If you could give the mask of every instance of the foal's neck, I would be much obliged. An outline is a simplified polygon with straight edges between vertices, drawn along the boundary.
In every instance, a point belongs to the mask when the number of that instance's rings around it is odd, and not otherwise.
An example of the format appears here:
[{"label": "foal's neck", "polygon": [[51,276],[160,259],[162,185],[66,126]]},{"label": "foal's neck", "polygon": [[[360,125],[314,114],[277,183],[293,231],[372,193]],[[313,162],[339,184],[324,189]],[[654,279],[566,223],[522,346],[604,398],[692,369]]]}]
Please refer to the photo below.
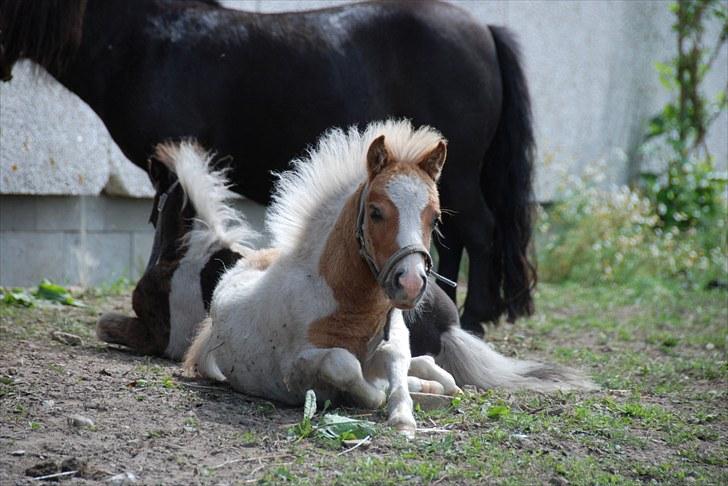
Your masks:
[{"label": "foal's neck", "polygon": [[322,348],[341,347],[349,350],[361,360],[365,360],[371,340],[382,333],[392,306],[359,253],[355,235],[358,211],[358,198],[363,188],[359,188],[352,197],[348,199],[334,226],[329,235],[319,261],[319,272],[332,290],[337,306],[334,312],[312,323],[308,330],[308,336],[312,344]]},{"label": "foal's neck", "polygon": [[343,307],[382,306],[389,306],[389,302],[374,276],[360,254],[356,236],[358,213],[358,200],[364,187],[360,187],[346,202],[337,220],[328,237],[319,262],[319,271],[333,291],[339,305]]}]

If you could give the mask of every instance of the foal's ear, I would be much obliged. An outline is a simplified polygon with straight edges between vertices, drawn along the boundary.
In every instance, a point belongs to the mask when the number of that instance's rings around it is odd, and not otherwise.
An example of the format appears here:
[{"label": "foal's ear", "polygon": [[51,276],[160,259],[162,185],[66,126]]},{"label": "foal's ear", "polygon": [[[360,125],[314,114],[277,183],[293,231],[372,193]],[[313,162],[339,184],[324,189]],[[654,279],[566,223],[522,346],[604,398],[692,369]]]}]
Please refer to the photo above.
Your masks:
[{"label": "foal's ear", "polygon": [[367,167],[370,180],[371,179],[380,173],[385,167],[391,163],[391,157],[385,145],[385,136],[381,135],[372,142],[368,150],[367,157]]},{"label": "foal's ear", "polygon": [[435,148],[422,158],[421,162],[418,162],[418,166],[423,170],[435,181],[439,179],[446,157],[447,151],[446,142],[441,140]]}]

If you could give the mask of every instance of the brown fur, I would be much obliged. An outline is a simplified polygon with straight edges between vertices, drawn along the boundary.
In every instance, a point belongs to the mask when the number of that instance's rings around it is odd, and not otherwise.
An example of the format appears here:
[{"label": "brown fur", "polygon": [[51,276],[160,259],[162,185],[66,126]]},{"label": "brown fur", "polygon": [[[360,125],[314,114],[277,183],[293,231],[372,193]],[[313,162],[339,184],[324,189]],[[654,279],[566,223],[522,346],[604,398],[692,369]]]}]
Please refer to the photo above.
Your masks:
[{"label": "brown fur", "polygon": [[275,248],[269,248],[245,253],[244,257],[251,267],[260,270],[265,270],[273,263],[277,260],[280,255],[280,251]]}]

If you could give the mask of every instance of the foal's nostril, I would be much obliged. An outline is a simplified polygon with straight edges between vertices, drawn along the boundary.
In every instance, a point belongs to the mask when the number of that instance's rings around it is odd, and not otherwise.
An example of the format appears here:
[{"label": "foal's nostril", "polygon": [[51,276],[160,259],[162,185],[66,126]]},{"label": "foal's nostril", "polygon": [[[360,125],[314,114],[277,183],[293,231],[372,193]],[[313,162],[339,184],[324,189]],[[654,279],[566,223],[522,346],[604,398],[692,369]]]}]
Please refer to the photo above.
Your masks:
[{"label": "foal's nostril", "polygon": [[405,272],[402,270],[400,270],[395,273],[394,277],[394,281],[397,288],[402,288],[402,286],[401,279]]}]

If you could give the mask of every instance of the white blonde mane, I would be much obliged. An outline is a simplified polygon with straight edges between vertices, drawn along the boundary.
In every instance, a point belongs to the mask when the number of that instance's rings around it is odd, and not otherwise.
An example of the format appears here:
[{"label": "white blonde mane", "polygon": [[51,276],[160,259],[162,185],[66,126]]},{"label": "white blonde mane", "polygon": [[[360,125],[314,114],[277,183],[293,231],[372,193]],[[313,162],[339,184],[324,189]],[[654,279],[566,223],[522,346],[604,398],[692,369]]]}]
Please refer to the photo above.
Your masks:
[{"label": "white blonde mane", "polygon": [[[326,221],[329,227],[333,225],[344,201],[367,178],[366,155],[370,145],[379,135],[384,135],[386,147],[395,159],[404,162],[418,161],[442,139],[442,135],[433,128],[425,126],[415,129],[408,120],[388,120],[369,124],[363,132],[353,125],[347,131],[337,128],[331,129],[321,136],[315,147],[309,149],[307,156],[293,161],[291,170],[279,174],[272,197],[273,201],[266,216],[266,226],[273,238],[272,245],[283,251],[291,251],[301,243],[308,225],[311,221]],[[321,233],[322,227],[315,232],[323,239],[327,236]]]},{"label": "white blonde mane", "polygon": [[211,165],[213,154],[206,152],[195,142],[184,141],[179,144],[162,144],[157,147],[156,156],[171,170],[175,172],[186,195],[197,213],[193,230],[187,233],[184,238],[188,248],[187,255],[192,258],[208,256],[211,246],[221,243],[225,247],[229,248],[236,244],[244,245],[257,237],[257,233],[248,226],[242,215],[228,203],[241,197],[229,189],[230,185],[225,170],[214,170]]}]

